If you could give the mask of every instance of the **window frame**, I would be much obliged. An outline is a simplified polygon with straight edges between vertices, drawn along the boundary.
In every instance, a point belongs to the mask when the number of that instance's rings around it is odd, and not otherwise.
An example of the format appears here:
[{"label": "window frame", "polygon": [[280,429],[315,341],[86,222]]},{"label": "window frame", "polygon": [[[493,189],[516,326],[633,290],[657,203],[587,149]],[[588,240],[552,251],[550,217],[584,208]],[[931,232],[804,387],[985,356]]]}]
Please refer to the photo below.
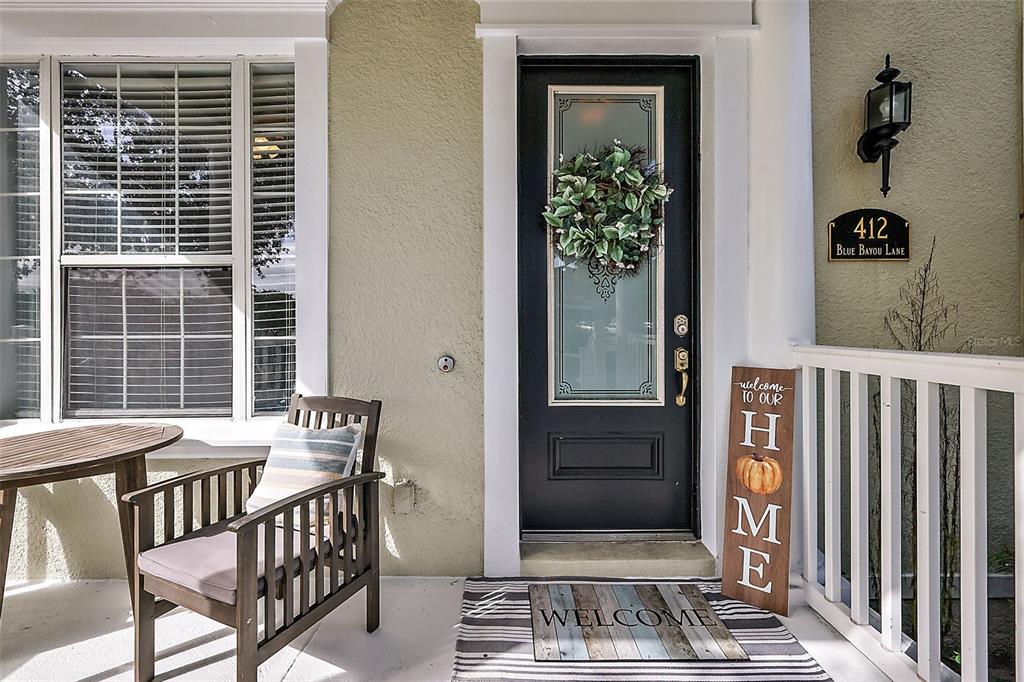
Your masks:
[{"label": "window frame", "polygon": [[[243,427],[280,422],[280,413],[254,413],[254,341],[252,277],[251,98],[251,66],[256,63],[292,63],[296,79],[295,174],[300,176],[300,165],[307,161],[299,155],[299,54],[235,55],[182,54],[144,55],[55,54],[26,56],[0,55],[2,63],[39,66],[40,129],[40,236],[40,417],[0,421],[1,430],[59,423],[79,424],[144,419],[176,423],[202,424],[202,431],[224,433],[226,443],[264,441],[265,429],[244,435],[211,428],[229,421]],[[77,63],[219,63],[231,65],[231,254],[180,254],[126,253],[81,255],[63,253],[63,214],[61,100],[62,65]],[[64,362],[66,345],[64,311],[64,268],[71,266],[137,267],[224,266],[232,268],[232,400],[230,417],[138,417],[130,414],[100,418],[64,416]],[[296,252],[296,386],[327,386],[327,358],[315,363],[298,361],[300,343],[309,338],[314,347],[326,346],[326,339],[317,338],[327,325],[324,307],[298,305],[303,297],[320,298],[313,292],[302,291],[303,282],[312,283],[309,278],[297,276],[305,266],[300,256],[305,249]],[[326,119],[326,82],[314,90],[318,96],[306,104]],[[322,225],[323,236],[306,229],[297,241],[312,237],[321,250],[326,243],[326,225]],[[319,198],[301,190],[296,180],[294,204]],[[310,138],[303,143],[327,144],[316,129],[304,131]],[[311,318],[309,311],[323,310]],[[322,41],[295,41],[318,44]]]}]

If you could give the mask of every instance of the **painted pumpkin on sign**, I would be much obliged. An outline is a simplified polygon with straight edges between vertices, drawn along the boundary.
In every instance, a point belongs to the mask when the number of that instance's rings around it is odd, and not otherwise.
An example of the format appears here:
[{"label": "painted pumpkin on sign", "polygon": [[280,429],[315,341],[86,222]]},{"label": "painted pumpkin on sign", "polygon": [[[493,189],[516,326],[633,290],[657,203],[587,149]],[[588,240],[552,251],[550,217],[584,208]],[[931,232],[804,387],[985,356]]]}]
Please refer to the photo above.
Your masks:
[{"label": "painted pumpkin on sign", "polygon": [[779,461],[773,458],[756,453],[740,457],[736,464],[736,474],[743,486],[753,493],[768,495],[779,489],[783,480],[783,474]]}]

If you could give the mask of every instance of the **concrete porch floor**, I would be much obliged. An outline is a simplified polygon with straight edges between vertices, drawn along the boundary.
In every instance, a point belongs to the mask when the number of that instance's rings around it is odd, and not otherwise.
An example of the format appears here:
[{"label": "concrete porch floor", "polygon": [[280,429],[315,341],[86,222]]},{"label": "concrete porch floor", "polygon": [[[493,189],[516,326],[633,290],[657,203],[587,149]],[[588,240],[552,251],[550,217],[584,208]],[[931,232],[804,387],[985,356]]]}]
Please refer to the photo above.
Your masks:
[{"label": "concrete porch floor", "polygon": [[[381,629],[369,636],[363,628],[363,599],[356,596],[259,668],[259,680],[306,682],[329,680],[391,681],[395,680],[438,681],[450,679],[463,584],[462,578],[383,578]],[[78,582],[32,582],[9,585],[0,622],[0,678],[7,680],[130,680],[132,676],[132,633],[127,585],[124,581],[82,581]],[[157,621],[157,680],[234,680],[233,630],[178,608]],[[805,606],[783,621],[836,681],[888,680],[878,669]]]}]

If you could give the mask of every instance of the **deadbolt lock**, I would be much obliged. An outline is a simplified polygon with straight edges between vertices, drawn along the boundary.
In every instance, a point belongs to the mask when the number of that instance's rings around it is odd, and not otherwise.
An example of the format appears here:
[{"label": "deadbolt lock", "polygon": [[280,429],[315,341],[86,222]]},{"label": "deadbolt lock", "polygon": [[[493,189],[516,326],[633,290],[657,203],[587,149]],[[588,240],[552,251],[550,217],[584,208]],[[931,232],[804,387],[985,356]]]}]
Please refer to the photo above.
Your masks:
[{"label": "deadbolt lock", "polygon": [[684,337],[688,332],[688,319],[686,315],[682,314],[679,314],[674,317],[673,324],[674,333],[679,337]]}]

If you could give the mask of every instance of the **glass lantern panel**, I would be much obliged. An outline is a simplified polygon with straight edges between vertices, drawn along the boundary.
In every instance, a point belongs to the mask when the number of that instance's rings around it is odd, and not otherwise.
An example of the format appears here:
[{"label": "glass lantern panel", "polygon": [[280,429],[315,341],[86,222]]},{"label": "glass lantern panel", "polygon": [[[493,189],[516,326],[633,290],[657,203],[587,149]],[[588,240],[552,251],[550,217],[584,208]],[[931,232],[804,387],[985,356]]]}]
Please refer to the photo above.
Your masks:
[{"label": "glass lantern panel", "polygon": [[892,123],[892,108],[891,87],[888,85],[882,85],[868,92],[867,99],[867,115],[866,128],[871,129]]},{"label": "glass lantern panel", "polygon": [[909,105],[909,101],[910,83],[893,83],[893,91],[892,120],[897,123],[909,123],[910,116]]}]

